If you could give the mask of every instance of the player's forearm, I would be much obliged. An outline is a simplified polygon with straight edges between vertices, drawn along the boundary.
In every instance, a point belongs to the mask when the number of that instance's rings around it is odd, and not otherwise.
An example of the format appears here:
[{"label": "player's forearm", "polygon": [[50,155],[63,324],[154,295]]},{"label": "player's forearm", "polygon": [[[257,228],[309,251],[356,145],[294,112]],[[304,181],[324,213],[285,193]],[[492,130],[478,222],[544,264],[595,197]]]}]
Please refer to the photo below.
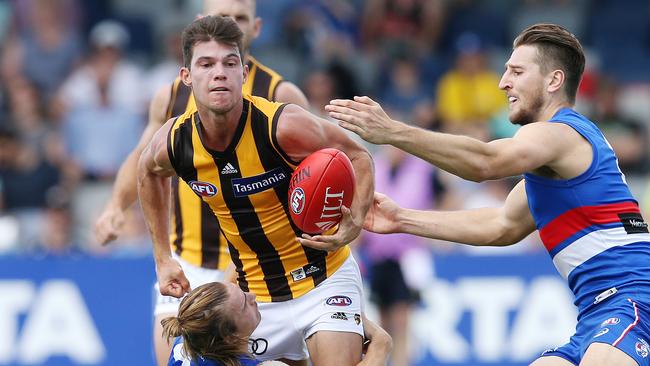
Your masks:
[{"label": "player's forearm", "polygon": [[399,132],[389,134],[389,143],[400,149],[417,156],[446,171],[465,179],[475,181],[483,181],[489,179],[489,164],[491,153],[489,145],[483,142],[470,137],[433,132],[401,123]]},{"label": "player's forearm", "polygon": [[[354,218],[364,218],[373,201],[374,187],[374,168],[372,159],[370,155],[366,150],[363,150],[351,158],[351,162],[355,172],[356,185],[355,183],[355,194],[350,209]],[[361,219],[361,223],[363,223],[363,219]]]},{"label": "player's forearm", "polygon": [[122,211],[124,211],[130,207],[138,198],[137,179],[137,166],[142,150],[142,149],[138,147],[131,152],[120,168],[117,174],[110,203],[110,205]]},{"label": "player's forearm", "polygon": [[397,216],[398,231],[405,233],[441,240],[478,246],[506,246],[518,241],[508,232],[507,228],[500,224],[499,209],[495,208],[484,208],[472,210],[456,211],[425,211],[401,208]]},{"label": "player's forearm", "polygon": [[169,206],[169,199],[170,193],[169,178],[157,175],[149,171],[142,171],[139,167],[138,184],[138,192],[145,220],[147,224],[154,246],[154,257],[157,263],[171,257],[168,234]]}]

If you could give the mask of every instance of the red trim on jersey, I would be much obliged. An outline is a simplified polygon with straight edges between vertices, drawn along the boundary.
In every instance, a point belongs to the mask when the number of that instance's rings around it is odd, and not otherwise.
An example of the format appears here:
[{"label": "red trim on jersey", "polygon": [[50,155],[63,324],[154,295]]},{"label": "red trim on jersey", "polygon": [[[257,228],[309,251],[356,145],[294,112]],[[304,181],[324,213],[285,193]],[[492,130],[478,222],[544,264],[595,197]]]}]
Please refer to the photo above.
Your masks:
[{"label": "red trim on jersey", "polygon": [[563,213],[557,217],[539,231],[542,240],[546,249],[550,252],[559,244],[581,230],[594,225],[599,225],[613,223],[621,220],[617,214],[624,213],[640,213],[639,207],[635,202],[629,201],[624,202],[595,206],[586,206],[578,207]]},{"label": "red trim on jersey", "polygon": [[630,330],[638,324],[639,320],[638,311],[636,303],[630,299],[627,300],[633,305],[635,318],[634,322],[629,325],[623,332],[612,344],[612,346],[616,347],[623,339],[629,332]]}]

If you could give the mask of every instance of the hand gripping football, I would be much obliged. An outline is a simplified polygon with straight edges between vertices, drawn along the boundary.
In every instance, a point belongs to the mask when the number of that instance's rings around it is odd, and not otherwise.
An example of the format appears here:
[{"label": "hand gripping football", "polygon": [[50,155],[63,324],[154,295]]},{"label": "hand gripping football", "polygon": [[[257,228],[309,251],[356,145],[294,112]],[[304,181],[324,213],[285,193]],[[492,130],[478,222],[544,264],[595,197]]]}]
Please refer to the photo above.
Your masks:
[{"label": "hand gripping football", "polygon": [[337,225],[341,219],[341,206],[344,205],[349,208],[353,199],[355,183],[355,174],[349,158],[341,151],[331,148],[326,148],[313,153],[302,161],[292,175],[289,190],[289,196],[290,214],[293,221],[302,231],[311,234],[319,234]]}]

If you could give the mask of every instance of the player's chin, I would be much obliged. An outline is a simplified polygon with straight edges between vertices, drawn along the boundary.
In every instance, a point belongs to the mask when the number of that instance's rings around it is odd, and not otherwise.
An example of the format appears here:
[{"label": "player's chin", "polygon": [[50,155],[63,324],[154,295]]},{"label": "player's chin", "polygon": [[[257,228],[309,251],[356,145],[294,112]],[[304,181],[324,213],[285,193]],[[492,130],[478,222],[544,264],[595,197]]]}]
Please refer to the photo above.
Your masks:
[{"label": "player's chin", "polygon": [[215,98],[210,101],[209,107],[210,106],[211,111],[218,113],[224,113],[228,112],[233,109],[234,105],[234,102],[230,99],[225,100],[222,98]]}]

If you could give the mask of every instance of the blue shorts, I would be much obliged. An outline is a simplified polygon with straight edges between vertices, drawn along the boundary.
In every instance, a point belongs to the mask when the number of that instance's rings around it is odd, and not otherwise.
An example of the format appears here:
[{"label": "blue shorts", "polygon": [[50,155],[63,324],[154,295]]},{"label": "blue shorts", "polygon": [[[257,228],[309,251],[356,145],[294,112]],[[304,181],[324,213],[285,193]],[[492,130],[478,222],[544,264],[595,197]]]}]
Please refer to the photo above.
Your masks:
[{"label": "blue shorts", "polygon": [[576,332],[570,339],[569,343],[555,349],[544,352],[541,356],[557,356],[567,360],[575,365],[579,364],[589,345],[596,342],[609,344],[621,350],[631,357],[641,366],[650,366],[650,302],[645,302],[638,301],[626,294],[619,293],[604,301],[588,311],[580,317],[576,328]]}]

